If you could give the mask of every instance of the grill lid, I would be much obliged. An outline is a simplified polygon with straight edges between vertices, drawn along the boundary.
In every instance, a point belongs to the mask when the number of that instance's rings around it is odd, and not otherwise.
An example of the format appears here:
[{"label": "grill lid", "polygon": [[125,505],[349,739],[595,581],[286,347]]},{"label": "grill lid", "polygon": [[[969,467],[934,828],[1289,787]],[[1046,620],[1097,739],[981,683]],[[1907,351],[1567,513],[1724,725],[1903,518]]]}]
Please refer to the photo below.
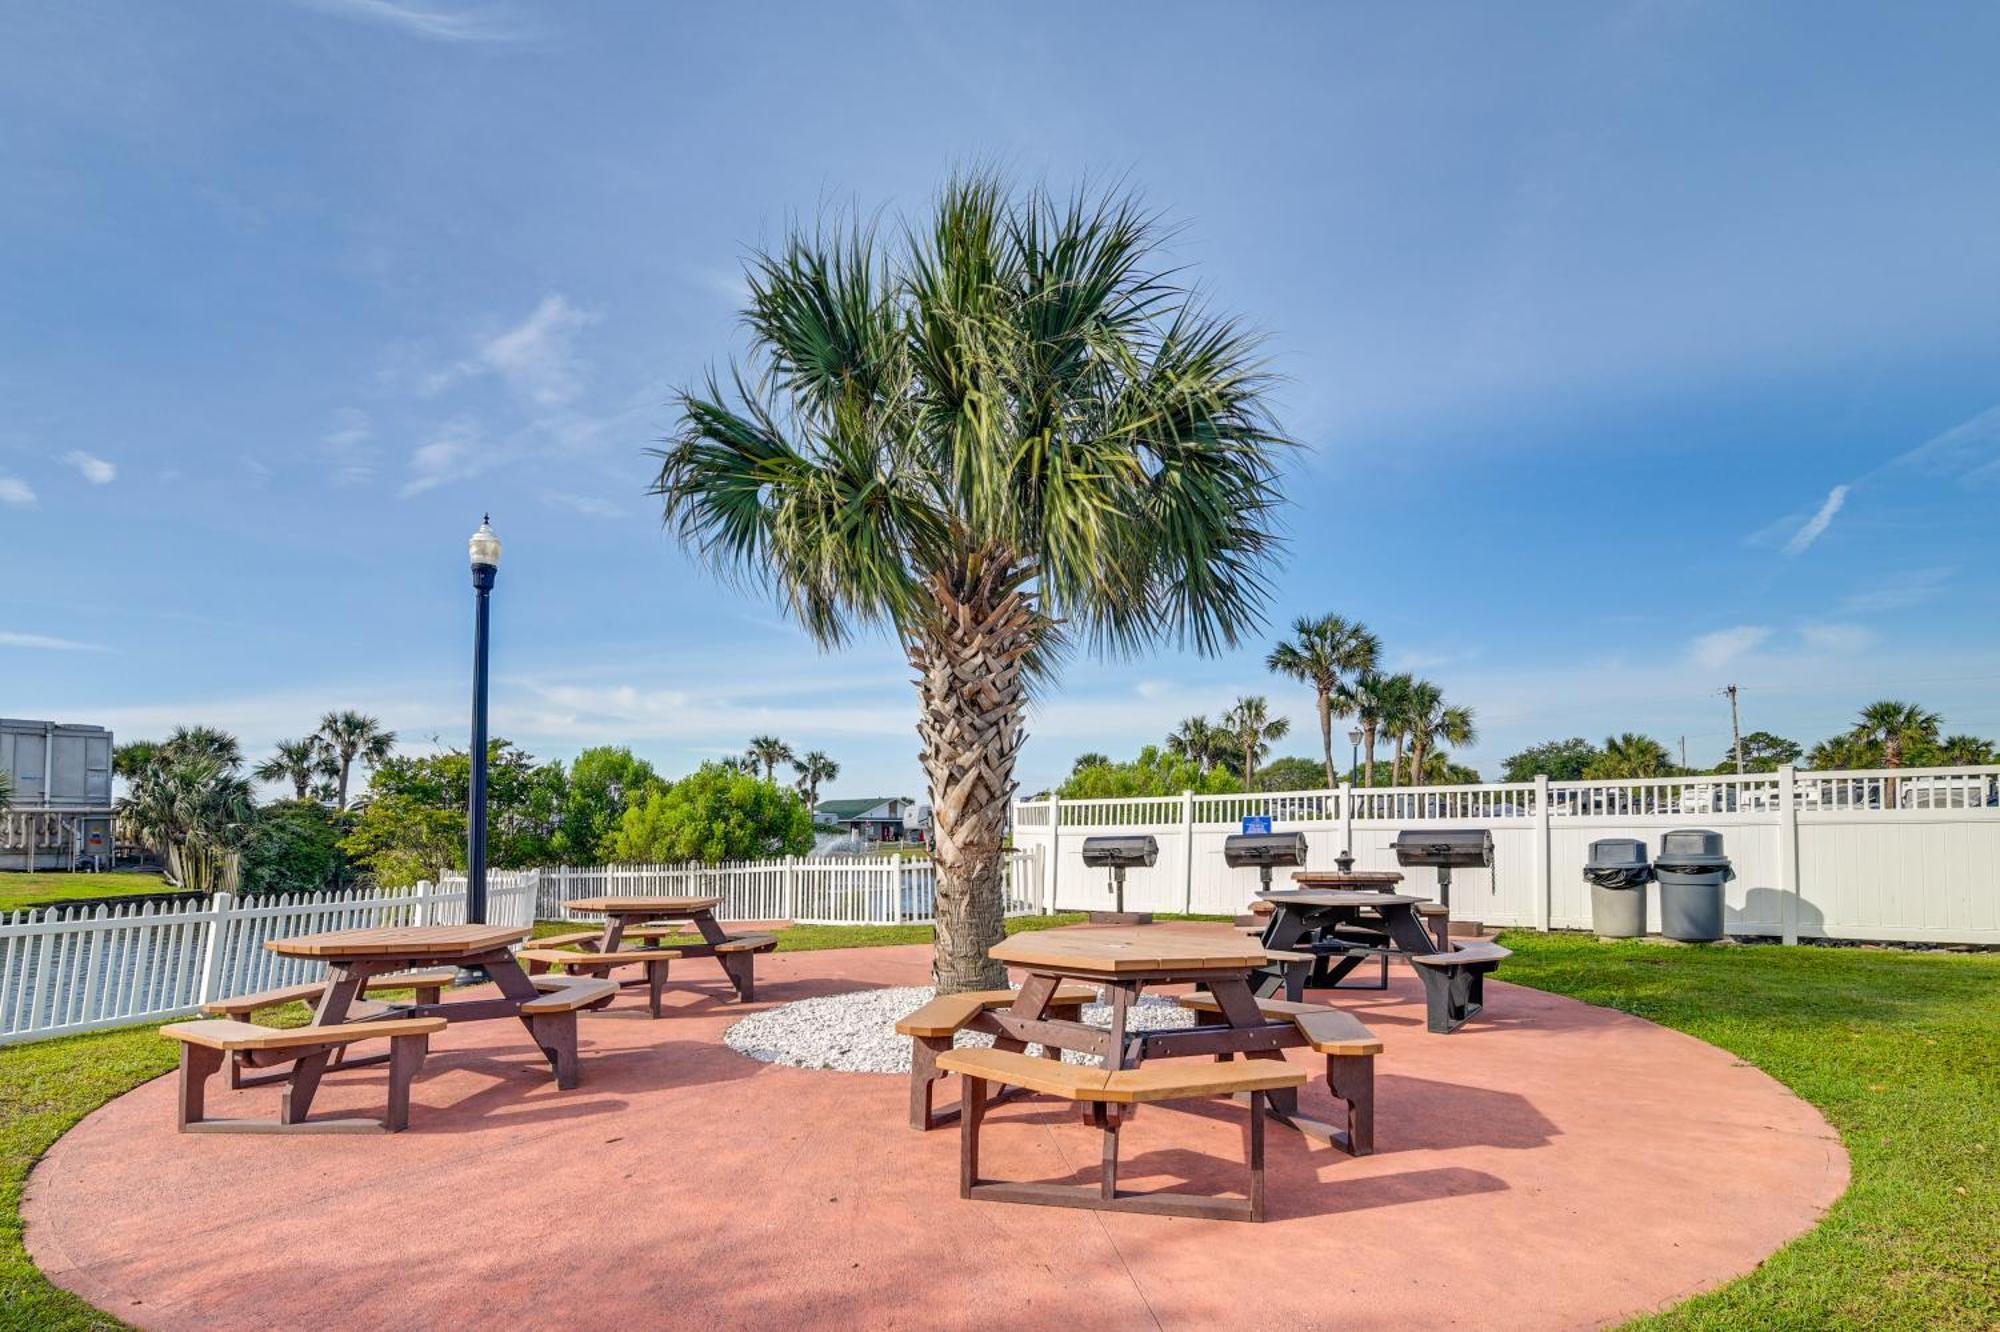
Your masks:
[{"label": "grill lid", "polygon": [[1304,865],[1308,845],[1302,832],[1289,831],[1280,833],[1233,834],[1226,838],[1223,851],[1226,865],[1232,868],[1251,867],[1284,867]]},{"label": "grill lid", "polygon": [[1157,841],[1152,835],[1088,836],[1081,847],[1084,866],[1094,868],[1125,868],[1153,866],[1157,859]]},{"label": "grill lid", "polygon": [[1484,829],[1428,830],[1407,830],[1399,834],[1394,845],[1399,865],[1406,867],[1423,867],[1462,868],[1490,866],[1493,862],[1493,843],[1490,831]]}]

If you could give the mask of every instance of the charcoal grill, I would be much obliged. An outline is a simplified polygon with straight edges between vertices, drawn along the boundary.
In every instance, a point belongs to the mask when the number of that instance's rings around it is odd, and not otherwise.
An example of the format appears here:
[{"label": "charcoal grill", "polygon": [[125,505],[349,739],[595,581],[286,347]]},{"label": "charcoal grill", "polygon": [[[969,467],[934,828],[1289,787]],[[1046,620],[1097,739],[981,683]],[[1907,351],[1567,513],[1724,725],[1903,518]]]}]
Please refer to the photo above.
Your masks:
[{"label": "charcoal grill", "polygon": [[1157,840],[1151,835],[1088,836],[1082,844],[1082,857],[1085,867],[1109,869],[1110,873],[1109,891],[1113,894],[1115,905],[1113,912],[1090,912],[1090,918],[1094,923],[1148,924],[1152,921],[1151,913],[1127,913],[1124,904],[1125,875],[1128,868],[1150,868],[1156,863],[1158,852]]},{"label": "charcoal grill", "polygon": [[1226,837],[1223,852],[1225,863],[1230,868],[1255,867],[1260,871],[1261,891],[1270,891],[1273,867],[1299,867],[1305,863],[1307,846],[1303,833],[1294,832],[1237,834]]},{"label": "charcoal grill", "polygon": [[1459,868],[1490,867],[1493,863],[1493,841],[1490,831],[1482,829],[1401,831],[1393,845],[1400,867],[1432,867],[1438,871],[1439,900],[1449,914],[1452,871]]}]

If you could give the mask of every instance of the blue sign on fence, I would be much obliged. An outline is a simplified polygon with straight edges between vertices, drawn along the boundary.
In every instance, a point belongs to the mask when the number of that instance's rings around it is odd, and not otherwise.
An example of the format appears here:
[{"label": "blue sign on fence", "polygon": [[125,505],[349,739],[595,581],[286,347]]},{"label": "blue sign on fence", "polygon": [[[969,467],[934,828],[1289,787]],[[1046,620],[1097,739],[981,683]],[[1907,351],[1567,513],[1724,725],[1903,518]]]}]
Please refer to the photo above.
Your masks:
[{"label": "blue sign on fence", "polygon": [[1273,830],[1273,821],[1270,815],[1248,815],[1243,817],[1241,830],[1244,835],[1257,834],[1270,834]]}]

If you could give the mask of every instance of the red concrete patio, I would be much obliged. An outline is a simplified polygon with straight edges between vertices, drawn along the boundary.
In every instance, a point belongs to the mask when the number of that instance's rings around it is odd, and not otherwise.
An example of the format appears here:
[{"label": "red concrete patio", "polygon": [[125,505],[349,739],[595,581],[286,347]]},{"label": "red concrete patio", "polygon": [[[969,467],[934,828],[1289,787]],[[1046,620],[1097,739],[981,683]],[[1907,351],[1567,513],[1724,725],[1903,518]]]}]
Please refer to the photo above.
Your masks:
[{"label": "red concrete patio", "polygon": [[[1379,1034],[1377,1155],[1354,1160],[1278,1127],[1270,1133],[1270,1221],[1259,1225],[963,1202],[957,1196],[956,1129],[920,1135],[907,1128],[903,1078],[769,1067],[727,1050],[719,1036],[746,1008],[682,990],[677,1015],[652,1023],[633,997],[582,1022],[584,1087],[559,1093],[516,1023],[464,1024],[440,1037],[415,1089],[411,1131],[392,1137],[180,1136],[173,1131],[173,1079],[159,1079],[98,1110],[58,1143],[32,1177],[24,1209],[30,1252],[52,1279],[128,1322],[157,1329],[393,1328],[442,1323],[530,1328],[840,1326],[933,1328],[1282,1326],[1555,1328],[1597,1326],[1671,1303],[1743,1272],[1814,1222],[1847,1185],[1847,1161],[1834,1133],[1810,1106],[1724,1052],[1636,1019],[1505,984],[1489,985],[1487,1013],[1454,1036],[1427,1035],[1415,982],[1401,976],[1390,993],[1315,993],[1361,1015]],[[1236,1190],[1241,1184],[1241,1108],[1146,1108],[1125,1132],[1126,1186]],[[995,1110],[985,1144],[987,1173],[1013,1178],[1095,1178],[1097,1133],[1054,1102],[1030,1098]],[[864,986],[925,983],[928,948],[775,954],[759,966],[759,1006]],[[379,1114],[384,1076],[367,1069],[329,1075],[314,1112]],[[276,1089],[229,1092],[216,1082],[211,1113],[268,1115]],[[1306,1113],[1334,1115],[1321,1084],[1306,1092]]]}]

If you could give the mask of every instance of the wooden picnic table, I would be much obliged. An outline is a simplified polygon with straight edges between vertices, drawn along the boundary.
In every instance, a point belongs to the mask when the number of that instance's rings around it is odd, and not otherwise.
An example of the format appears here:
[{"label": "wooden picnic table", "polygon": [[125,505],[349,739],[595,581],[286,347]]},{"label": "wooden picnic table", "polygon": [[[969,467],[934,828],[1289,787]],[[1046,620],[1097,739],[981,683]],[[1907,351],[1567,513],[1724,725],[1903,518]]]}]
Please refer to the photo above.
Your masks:
[{"label": "wooden picnic table", "polygon": [[[1372,957],[1381,959],[1381,978],[1376,984],[1343,988],[1386,989],[1389,958],[1422,956],[1451,951],[1447,937],[1426,927],[1424,913],[1433,905],[1423,898],[1368,889],[1307,889],[1259,893],[1259,898],[1274,909],[1262,936],[1262,944],[1269,949],[1312,952],[1317,956],[1307,986],[1333,989],[1362,962]],[[1253,982],[1259,996],[1276,996],[1285,985],[1283,968],[1267,965]]]},{"label": "wooden picnic table", "polygon": [[[538,1032],[536,1015],[522,1007],[544,1008],[560,1002],[544,994],[523,969],[510,948],[531,933],[527,928],[489,925],[444,925],[348,929],[271,940],[264,947],[278,955],[325,961],[329,978],[317,1004],[315,1026],[331,1026],[387,1014],[398,1017],[442,1017],[451,1022],[512,1018],[520,1020],[548,1058],[561,1086],[573,1083],[574,1048],[553,1048],[546,1031]],[[441,963],[483,970],[501,992],[495,998],[367,1006],[357,1015],[354,1005],[373,977]]]},{"label": "wooden picnic table", "polygon": [[[1011,1007],[988,1011],[968,1026],[994,1034],[996,1049],[1019,1051],[1031,1042],[1056,1050],[1077,1050],[1097,1056],[1103,1067],[1114,1071],[1138,1066],[1149,1058],[1208,1055],[1283,1060],[1283,1050],[1306,1044],[1295,1022],[1268,1017],[1261,1011],[1251,985],[1253,972],[1267,962],[1264,946],[1227,925],[1173,924],[1124,926],[1081,925],[1016,934],[991,947],[990,956],[1026,974]],[[1212,996],[1220,1021],[1183,1029],[1140,1032],[1126,1030],[1130,1013],[1147,985],[1200,984]],[[1105,989],[1112,1014],[1108,1028],[1050,1016],[1049,1009],[1064,980],[1089,982]],[[1295,1088],[1270,1092],[1270,1113],[1296,1128],[1329,1141],[1339,1135],[1333,1127],[1299,1117]],[[1131,1113],[1132,1107],[1092,1105],[1092,1119]]]},{"label": "wooden picnic table", "polygon": [[1405,877],[1398,871],[1342,870],[1295,870],[1291,877],[1301,890],[1345,890],[1393,892]]},{"label": "wooden picnic table", "polygon": [[[570,911],[605,916],[605,927],[596,941],[578,940],[583,953],[619,953],[626,934],[640,931],[655,937],[665,932],[648,928],[655,925],[692,925],[702,938],[700,943],[676,941],[661,950],[673,959],[711,957],[717,960],[741,1002],[754,999],[754,956],[776,946],[775,936],[761,934],[731,935],[717,920],[713,912],[723,899],[712,896],[605,896],[572,900],[566,904]],[[645,979],[625,983],[643,986]]]}]

